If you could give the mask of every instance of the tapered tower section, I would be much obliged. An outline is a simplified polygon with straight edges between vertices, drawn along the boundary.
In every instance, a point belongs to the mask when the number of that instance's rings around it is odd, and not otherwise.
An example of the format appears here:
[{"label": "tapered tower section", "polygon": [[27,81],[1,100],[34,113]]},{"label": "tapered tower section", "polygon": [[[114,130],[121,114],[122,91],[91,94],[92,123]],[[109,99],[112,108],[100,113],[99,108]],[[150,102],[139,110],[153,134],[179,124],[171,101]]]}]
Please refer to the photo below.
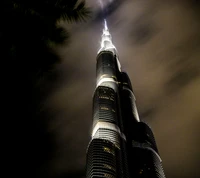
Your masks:
[{"label": "tapered tower section", "polygon": [[122,177],[122,170],[121,166],[122,162],[121,149],[121,140],[125,139],[123,133],[121,132],[120,125],[119,98],[118,78],[120,71],[120,66],[119,62],[117,58],[116,49],[112,42],[112,38],[107,27],[106,20],[105,22],[101,42],[101,47],[98,52],[97,58],[96,73],[96,87],[93,98],[93,127],[91,136],[91,140],[88,147],[87,154],[87,177],[97,177],[118,178]]},{"label": "tapered tower section", "polygon": [[132,88],[130,80],[128,76],[125,72],[121,72],[121,77],[120,94],[121,104],[122,116],[124,128],[124,133],[126,137],[126,147],[128,166],[128,171],[131,178],[166,178],[162,167],[161,159],[159,155],[157,147],[153,133],[150,127],[145,123],[140,121],[135,101],[136,101]]}]

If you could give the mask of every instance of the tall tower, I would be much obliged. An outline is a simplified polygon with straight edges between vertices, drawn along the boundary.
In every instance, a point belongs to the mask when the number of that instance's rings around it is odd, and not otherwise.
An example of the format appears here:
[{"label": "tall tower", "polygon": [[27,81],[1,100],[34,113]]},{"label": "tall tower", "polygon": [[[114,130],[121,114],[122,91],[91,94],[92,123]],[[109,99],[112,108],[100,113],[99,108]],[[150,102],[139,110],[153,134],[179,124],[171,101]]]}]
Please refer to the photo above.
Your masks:
[{"label": "tall tower", "polygon": [[88,146],[87,153],[86,178],[98,178],[102,177],[111,178],[163,178],[165,177],[162,167],[160,158],[152,131],[148,125],[140,121],[135,103],[135,99],[130,80],[127,74],[121,71],[121,65],[120,65],[116,49],[112,42],[112,38],[105,21],[100,48],[97,55],[96,74],[96,87],[93,99],[93,123],[91,136],[91,140]]}]

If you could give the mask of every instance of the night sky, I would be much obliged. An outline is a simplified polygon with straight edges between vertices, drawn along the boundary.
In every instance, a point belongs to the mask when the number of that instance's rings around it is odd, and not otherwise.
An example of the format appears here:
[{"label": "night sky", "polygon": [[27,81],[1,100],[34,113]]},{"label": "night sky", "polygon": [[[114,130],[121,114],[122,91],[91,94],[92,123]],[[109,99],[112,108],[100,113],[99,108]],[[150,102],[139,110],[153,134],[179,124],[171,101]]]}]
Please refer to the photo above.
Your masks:
[{"label": "night sky", "polygon": [[[200,93],[200,5],[199,1],[185,0],[170,0],[166,1],[150,0],[102,0],[106,10],[108,26],[113,38],[113,42],[117,49],[122,68],[129,74],[137,101],[138,112],[141,120],[147,122],[151,126],[155,136],[160,154],[163,161],[163,165],[167,178],[177,178],[181,177],[200,178],[200,141],[199,137],[200,133]],[[79,23],[67,27],[71,35],[69,46],[57,46],[56,51],[63,61],[55,66],[56,71],[60,75],[54,82],[54,88],[52,93],[44,103],[43,109],[48,110],[50,117],[48,121],[48,131],[54,138],[54,144],[55,148],[48,161],[41,170],[41,172],[45,171],[48,176],[63,177],[85,177],[85,162],[86,150],[90,137],[92,118],[92,99],[95,86],[95,80],[96,56],[99,48],[103,25],[101,17],[101,7],[98,0],[87,0],[87,6],[91,7],[92,11],[91,18],[85,23]]]}]

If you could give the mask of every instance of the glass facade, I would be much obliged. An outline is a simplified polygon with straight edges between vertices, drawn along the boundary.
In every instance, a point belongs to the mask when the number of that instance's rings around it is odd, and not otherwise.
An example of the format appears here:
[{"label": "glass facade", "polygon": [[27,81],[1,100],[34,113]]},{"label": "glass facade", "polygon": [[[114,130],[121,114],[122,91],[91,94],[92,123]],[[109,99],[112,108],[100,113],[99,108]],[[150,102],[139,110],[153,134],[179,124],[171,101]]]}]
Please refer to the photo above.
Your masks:
[{"label": "glass facade", "polygon": [[118,161],[120,152],[120,150],[116,145],[109,141],[105,139],[102,139],[96,138],[91,141],[87,151],[87,168],[86,177],[91,177],[96,178],[103,177],[110,178],[114,178],[119,177],[119,172],[117,168]]},{"label": "glass facade", "polygon": [[153,133],[148,125],[140,121],[135,101],[136,101],[129,77],[125,72],[121,72],[121,67],[116,53],[116,49],[112,42],[111,36],[108,30],[107,26],[105,26],[102,37],[101,47],[97,55],[96,76],[96,87],[93,98],[93,123],[91,136],[91,140],[88,146],[87,152],[86,175],[87,178],[159,178],[165,178],[164,172],[162,166],[161,161],[156,144]]}]

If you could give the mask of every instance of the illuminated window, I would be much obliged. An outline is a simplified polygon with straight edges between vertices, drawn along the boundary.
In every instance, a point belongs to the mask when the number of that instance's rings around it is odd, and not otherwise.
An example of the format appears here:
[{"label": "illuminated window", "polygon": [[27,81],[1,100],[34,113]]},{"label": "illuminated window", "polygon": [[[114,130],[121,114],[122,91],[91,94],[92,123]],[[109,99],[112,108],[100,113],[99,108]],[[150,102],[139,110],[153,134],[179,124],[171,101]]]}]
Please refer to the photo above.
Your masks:
[{"label": "illuminated window", "polygon": [[104,166],[105,167],[114,171],[116,171],[113,167],[107,164],[103,164]]},{"label": "illuminated window", "polygon": [[105,77],[110,77],[106,74],[102,75],[101,76],[99,79],[101,79]]},{"label": "illuminated window", "polygon": [[109,99],[112,101],[114,101],[114,99],[112,98]]},{"label": "illuminated window", "polygon": [[100,99],[109,99],[109,97],[105,96],[99,96]]},{"label": "illuminated window", "polygon": [[109,153],[113,155],[115,155],[114,152],[114,151],[107,147],[103,147],[104,151]]},{"label": "illuminated window", "polygon": [[105,107],[100,107],[100,109],[105,110],[109,110],[109,108]]},{"label": "illuminated window", "polygon": [[114,178],[114,176],[110,174],[106,173],[105,172],[104,177],[109,178]]},{"label": "illuminated window", "polygon": [[142,168],[139,172],[139,174],[142,174],[143,173],[143,169]]},{"label": "illuminated window", "polygon": [[113,79],[117,80],[116,76],[112,76],[112,78],[115,78]]}]

